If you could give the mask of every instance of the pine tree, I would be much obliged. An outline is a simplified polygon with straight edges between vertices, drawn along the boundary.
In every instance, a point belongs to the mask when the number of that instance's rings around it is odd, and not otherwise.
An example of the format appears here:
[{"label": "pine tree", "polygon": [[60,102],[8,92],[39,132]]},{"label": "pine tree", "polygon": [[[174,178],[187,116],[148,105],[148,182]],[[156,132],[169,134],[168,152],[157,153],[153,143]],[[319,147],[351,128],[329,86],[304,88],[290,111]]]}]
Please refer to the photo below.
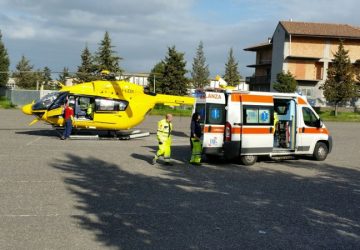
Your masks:
[{"label": "pine tree", "polygon": [[201,40],[197,49],[196,56],[194,59],[192,66],[192,70],[191,74],[194,88],[204,88],[209,82],[209,74],[210,76],[208,65],[206,64],[206,60],[203,49],[203,44]]},{"label": "pine tree", "polygon": [[7,51],[2,41],[2,35],[0,30],[0,87],[2,86],[6,86],[7,83],[9,78],[9,70],[10,62]]},{"label": "pine tree", "polygon": [[343,41],[341,41],[338,47],[338,51],[334,55],[332,62],[332,66],[328,68],[327,75],[327,79],[324,84],[320,87],[323,91],[325,97],[327,101],[334,103],[335,109],[334,115],[337,116],[338,105],[344,102],[348,101],[352,98],[356,96],[356,86],[353,66],[352,65],[348,54],[348,50],[344,50]]},{"label": "pine tree", "polygon": [[292,74],[288,71],[287,73],[282,72],[278,74],[277,75],[277,83],[276,81],[273,85],[273,88],[277,91],[283,93],[293,93],[296,91],[297,87],[297,82]]},{"label": "pine tree", "polygon": [[95,76],[96,66],[94,65],[93,58],[89,49],[88,48],[87,44],[81,54],[81,64],[78,68],[76,75],[77,79],[77,82],[89,82],[95,80],[96,77]]},{"label": "pine tree", "polygon": [[[161,86],[163,82],[164,73],[165,65],[163,61],[161,61],[154,66],[149,75],[148,80],[148,84],[147,88],[151,91],[155,93],[159,86]],[[155,90],[154,87],[154,80],[155,82]]]},{"label": "pine tree", "polygon": [[112,49],[116,46],[111,46],[111,40],[108,32],[106,30],[104,37],[104,39],[100,42],[98,50],[96,53],[95,61],[96,63],[97,69],[100,73],[101,70],[108,70],[113,73],[117,74],[121,74],[122,70],[119,65],[119,61],[123,59],[115,54],[117,53]]},{"label": "pine tree", "polygon": [[57,80],[64,85],[65,85],[66,81],[67,78],[70,77],[69,69],[66,67],[64,67],[62,72],[59,75]]},{"label": "pine tree", "polygon": [[51,69],[46,66],[45,66],[42,72],[41,77],[41,84],[44,84],[45,88],[49,89],[50,88],[50,84],[52,80],[51,73]]},{"label": "pine tree", "polygon": [[229,52],[228,60],[226,64],[225,65],[225,72],[224,79],[230,87],[231,86],[235,86],[239,84],[240,84],[241,75],[239,74],[238,69],[238,62],[236,62],[233,53],[233,49],[231,48]]},{"label": "pine tree", "polygon": [[159,86],[161,93],[175,95],[188,95],[189,80],[184,76],[187,72],[186,68],[186,63],[184,60],[184,53],[177,52],[175,46],[168,48],[168,54],[165,58],[164,63],[164,76],[162,84]]},{"label": "pine tree", "polygon": [[36,72],[33,72],[33,66],[31,65],[29,60],[23,55],[20,60],[16,66],[16,70],[13,75],[15,79],[16,84],[18,87],[27,89],[28,88],[32,89],[36,87],[37,77],[38,79]]}]

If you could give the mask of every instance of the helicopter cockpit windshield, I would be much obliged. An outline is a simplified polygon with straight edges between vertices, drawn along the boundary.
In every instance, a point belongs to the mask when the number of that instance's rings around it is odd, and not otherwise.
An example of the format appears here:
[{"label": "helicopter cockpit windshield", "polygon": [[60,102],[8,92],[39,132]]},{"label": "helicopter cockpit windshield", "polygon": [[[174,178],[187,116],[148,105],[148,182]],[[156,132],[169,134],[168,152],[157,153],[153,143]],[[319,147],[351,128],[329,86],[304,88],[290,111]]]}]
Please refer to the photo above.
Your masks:
[{"label": "helicopter cockpit windshield", "polygon": [[48,108],[58,97],[61,93],[59,92],[53,92],[46,95],[39,100],[33,105],[32,109],[35,110],[44,110],[48,109]]}]

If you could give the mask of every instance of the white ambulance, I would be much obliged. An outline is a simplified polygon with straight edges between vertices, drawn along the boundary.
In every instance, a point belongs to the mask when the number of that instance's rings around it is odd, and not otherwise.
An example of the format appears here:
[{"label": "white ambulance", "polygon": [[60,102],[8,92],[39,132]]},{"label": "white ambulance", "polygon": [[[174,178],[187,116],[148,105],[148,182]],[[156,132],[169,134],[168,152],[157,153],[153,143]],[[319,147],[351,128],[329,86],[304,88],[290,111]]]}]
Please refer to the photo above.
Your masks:
[{"label": "white ambulance", "polygon": [[[227,159],[240,158],[245,165],[253,165],[257,160],[258,156],[283,157],[305,155],[311,155],[317,160],[325,160],[332,149],[332,139],[328,130],[304,97],[297,94],[286,94],[282,93],[230,91],[223,90],[221,91],[205,91],[196,93],[196,104],[194,110],[201,115],[203,130],[203,153],[207,156],[223,156]],[[274,122],[276,114],[279,122]]]}]

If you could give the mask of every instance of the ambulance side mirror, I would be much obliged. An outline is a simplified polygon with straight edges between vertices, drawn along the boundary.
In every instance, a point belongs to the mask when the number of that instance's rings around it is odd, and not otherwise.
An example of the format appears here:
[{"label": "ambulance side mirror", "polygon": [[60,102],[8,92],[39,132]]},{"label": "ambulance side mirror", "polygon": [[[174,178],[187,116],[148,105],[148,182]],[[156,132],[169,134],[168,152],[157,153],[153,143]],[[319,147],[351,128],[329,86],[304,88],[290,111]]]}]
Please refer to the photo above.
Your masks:
[{"label": "ambulance side mirror", "polygon": [[321,119],[317,119],[319,120],[316,120],[315,125],[316,128],[321,128],[322,127],[322,123]]}]

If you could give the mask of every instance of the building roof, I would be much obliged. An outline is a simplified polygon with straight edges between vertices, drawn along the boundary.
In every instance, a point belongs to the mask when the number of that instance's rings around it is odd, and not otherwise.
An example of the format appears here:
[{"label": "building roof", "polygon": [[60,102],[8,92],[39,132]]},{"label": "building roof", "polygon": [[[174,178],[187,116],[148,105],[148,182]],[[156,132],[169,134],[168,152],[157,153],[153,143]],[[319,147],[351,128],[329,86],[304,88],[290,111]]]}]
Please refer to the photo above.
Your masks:
[{"label": "building roof", "polygon": [[360,27],[351,26],[347,24],[340,24],[320,23],[302,22],[284,21],[280,21],[280,23],[285,30],[289,34],[303,36],[319,36],[339,38],[345,38],[360,39]]},{"label": "building roof", "polygon": [[269,47],[273,46],[272,45],[271,41],[267,41],[269,42],[266,42],[258,44],[248,47],[243,50],[247,51],[256,51],[263,48]]}]

